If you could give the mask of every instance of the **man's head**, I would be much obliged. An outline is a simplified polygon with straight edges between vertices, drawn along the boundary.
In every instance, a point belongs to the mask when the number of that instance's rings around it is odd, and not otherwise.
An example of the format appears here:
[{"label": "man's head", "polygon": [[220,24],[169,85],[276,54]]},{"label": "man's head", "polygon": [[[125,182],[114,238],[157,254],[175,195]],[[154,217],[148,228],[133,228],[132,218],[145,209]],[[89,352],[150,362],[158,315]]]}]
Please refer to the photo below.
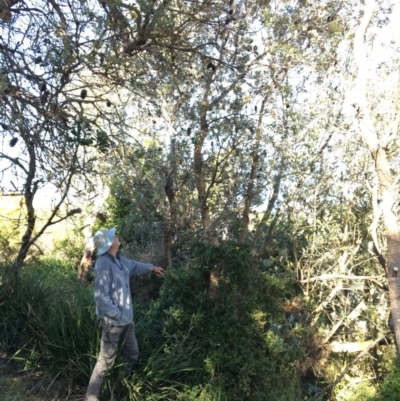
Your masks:
[{"label": "man's head", "polygon": [[118,237],[116,234],[116,228],[112,228],[110,229],[102,229],[97,232],[96,233],[93,238],[93,243],[97,251],[98,255],[101,255],[107,252],[113,253],[113,254],[117,252],[120,244]]}]

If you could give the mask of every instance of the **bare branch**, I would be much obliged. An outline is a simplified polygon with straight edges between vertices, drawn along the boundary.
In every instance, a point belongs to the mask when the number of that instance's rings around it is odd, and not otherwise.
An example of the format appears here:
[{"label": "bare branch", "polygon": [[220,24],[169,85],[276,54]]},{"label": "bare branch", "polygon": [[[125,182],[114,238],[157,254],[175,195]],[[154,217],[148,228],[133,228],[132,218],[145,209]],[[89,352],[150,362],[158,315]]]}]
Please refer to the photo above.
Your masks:
[{"label": "bare branch", "polygon": [[381,336],[373,342],[363,351],[357,355],[357,357],[352,360],[343,370],[337,379],[331,384],[321,391],[314,395],[313,401],[315,401],[321,397],[321,395],[328,393],[331,390],[339,383],[351,368],[351,367],[359,361],[367,354],[369,350],[373,348],[385,338],[385,336]]},{"label": "bare branch", "polygon": [[304,284],[308,282],[321,281],[325,281],[335,279],[359,280],[370,280],[372,281],[381,278],[385,277],[384,275],[374,276],[359,276],[340,274],[324,274],[319,276],[313,277],[308,280],[301,280],[300,283]]}]

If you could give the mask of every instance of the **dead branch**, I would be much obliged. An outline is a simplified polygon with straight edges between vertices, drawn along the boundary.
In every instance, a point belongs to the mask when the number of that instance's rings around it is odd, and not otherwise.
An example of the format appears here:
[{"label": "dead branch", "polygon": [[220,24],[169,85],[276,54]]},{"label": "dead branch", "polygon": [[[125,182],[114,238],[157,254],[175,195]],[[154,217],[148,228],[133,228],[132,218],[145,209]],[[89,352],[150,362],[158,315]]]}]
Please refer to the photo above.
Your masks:
[{"label": "dead branch", "polygon": [[351,368],[354,364],[355,364],[367,354],[369,350],[382,341],[385,337],[386,336],[381,336],[376,340],[371,343],[365,350],[358,354],[356,358],[355,358],[344,368],[342,372],[336,380],[331,384],[321,391],[314,395],[313,401],[315,401],[322,395],[327,393],[335,387],[343,378]]}]

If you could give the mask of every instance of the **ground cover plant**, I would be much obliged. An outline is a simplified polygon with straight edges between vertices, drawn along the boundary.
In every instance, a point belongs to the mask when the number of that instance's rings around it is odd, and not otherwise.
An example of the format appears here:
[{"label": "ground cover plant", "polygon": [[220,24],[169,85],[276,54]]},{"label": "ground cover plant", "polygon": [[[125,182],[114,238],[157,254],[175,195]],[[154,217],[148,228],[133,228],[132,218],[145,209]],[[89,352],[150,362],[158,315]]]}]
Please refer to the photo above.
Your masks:
[{"label": "ground cover plant", "polygon": [[[284,322],[284,314],[279,305],[283,299],[296,291],[289,278],[273,278],[259,270],[248,269],[249,259],[249,247],[228,242],[219,248],[198,243],[194,248],[194,258],[184,267],[169,270],[156,300],[136,304],[137,335],[142,348],[140,361],[131,379],[125,381],[120,378],[119,359],[105,381],[104,396],[136,400],[263,400],[266,394],[273,394],[276,400],[291,400],[296,390],[295,360],[302,353],[295,341],[283,339],[272,330],[272,323]],[[25,266],[14,288],[7,286],[8,269],[4,266],[1,271],[1,345],[3,355],[20,363],[25,372],[49,375],[54,381],[62,380],[79,387],[83,392],[94,364],[99,342],[99,332],[95,315],[92,288],[82,284],[68,265],[55,261],[46,261],[40,266]],[[216,298],[210,299],[207,294],[210,266],[215,263],[222,263],[223,271]],[[285,390],[276,388],[276,382],[286,382]]]}]

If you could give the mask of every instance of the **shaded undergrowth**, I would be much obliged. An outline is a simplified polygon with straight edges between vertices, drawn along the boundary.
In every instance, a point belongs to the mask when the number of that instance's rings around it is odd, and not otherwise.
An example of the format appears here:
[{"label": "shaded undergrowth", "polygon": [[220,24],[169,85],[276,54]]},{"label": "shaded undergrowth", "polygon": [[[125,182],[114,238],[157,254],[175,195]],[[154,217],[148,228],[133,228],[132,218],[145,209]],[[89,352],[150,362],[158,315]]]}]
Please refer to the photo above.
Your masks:
[{"label": "shaded undergrowth", "polygon": [[[176,269],[171,268],[165,276],[159,293],[150,302],[135,304],[135,319],[141,354],[139,363],[131,379],[125,380],[120,377],[120,360],[116,360],[115,366],[106,377],[103,394],[104,399],[162,401],[264,401],[266,393],[271,400],[289,401],[295,399],[298,388],[296,376],[296,362],[303,357],[301,345],[306,332],[300,325],[288,335],[279,331],[286,319],[281,304],[296,295],[299,290],[289,276],[278,277],[267,272],[250,268],[250,249],[242,245],[227,243],[217,247],[201,244],[193,247],[194,258],[184,266]],[[83,392],[95,363],[100,341],[100,334],[95,313],[92,288],[77,281],[75,272],[58,261],[45,261],[39,265],[24,267],[14,287],[7,285],[8,268],[1,268],[1,291],[0,328],[2,353],[22,364],[24,372],[38,372],[80,387]],[[216,295],[210,299],[208,292],[211,266],[220,265],[221,274]]]}]

